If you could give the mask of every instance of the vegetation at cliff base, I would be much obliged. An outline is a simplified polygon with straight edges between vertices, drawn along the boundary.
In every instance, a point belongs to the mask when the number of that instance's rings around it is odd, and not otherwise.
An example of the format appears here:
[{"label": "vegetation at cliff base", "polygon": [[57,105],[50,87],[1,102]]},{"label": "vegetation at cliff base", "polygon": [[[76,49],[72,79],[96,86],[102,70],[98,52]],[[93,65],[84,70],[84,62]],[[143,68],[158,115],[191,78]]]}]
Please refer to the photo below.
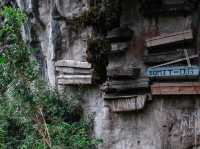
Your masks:
[{"label": "vegetation at cliff base", "polygon": [[48,149],[46,148],[55,149],[93,149],[100,141],[96,139],[91,139],[91,134],[92,124],[88,121],[84,121],[82,118],[82,112],[80,104],[81,96],[77,94],[73,94],[69,92],[61,96],[66,100],[61,100],[57,91],[48,86],[40,74],[40,66],[37,60],[33,55],[36,50],[30,48],[23,40],[21,33],[21,28],[27,20],[26,15],[21,10],[11,7],[3,7],[0,13],[0,92],[0,149]]}]

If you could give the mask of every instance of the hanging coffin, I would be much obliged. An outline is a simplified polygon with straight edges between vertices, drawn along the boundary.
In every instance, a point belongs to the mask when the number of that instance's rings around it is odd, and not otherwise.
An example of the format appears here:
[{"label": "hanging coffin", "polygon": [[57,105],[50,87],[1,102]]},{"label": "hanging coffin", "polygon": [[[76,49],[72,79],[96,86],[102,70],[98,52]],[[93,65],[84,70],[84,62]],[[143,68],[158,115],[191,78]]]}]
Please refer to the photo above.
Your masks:
[{"label": "hanging coffin", "polygon": [[116,28],[112,30],[108,33],[107,38],[111,43],[116,42],[126,42],[131,40],[133,33],[133,32],[130,28],[126,27],[125,28],[119,27],[121,28]]},{"label": "hanging coffin", "polygon": [[56,70],[58,73],[58,78],[57,76],[58,84],[63,85],[72,85],[81,84],[85,85],[88,84],[92,84],[91,66],[92,65],[86,62],[84,62],[69,60],[60,60],[62,61],[57,61],[55,65],[56,66]]},{"label": "hanging coffin", "polygon": [[107,74],[108,78],[117,80],[120,79],[135,79],[139,76],[140,72],[140,68],[132,67],[134,68],[129,68],[125,69],[117,67],[118,68],[109,69],[107,70]]},{"label": "hanging coffin", "polygon": [[143,15],[146,17],[166,16],[172,16],[170,15],[177,16],[185,16],[191,14],[193,9],[195,8],[195,3],[192,2],[194,1],[190,1],[186,2],[185,0],[178,0],[180,1],[174,0],[171,1],[167,0],[154,0],[148,1],[150,0],[145,0],[142,8],[143,12]]},{"label": "hanging coffin", "polygon": [[200,71],[198,66],[180,66],[178,67],[163,67],[153,68],[149,68],[147,71],[147,76],[152,79],[193,79],[198,78],[199,74],[199,70]]},{"label": "hanging coffin", "polygon": [[117,43],[111,43],[111,54],[110,52],[111,55],[115,54],[119,54],[124,53],[127,51],[128,47],[128,42],[119,42]]},{"label": "hanging coffin", "polygon": [[136,92],[139,90],[145,90],[149,88],[149,80],[145,78],[146,79],[130,80],[116,80],[108,81],[103,85],[101,89],[103,89],[101,90],[107,93],[114,93],[112,92],[116,93],[133,92],[131,93]]},{"label": "hanging coffin", "polygon": [[105,96],[105,98],[104,99],[108,101],[108,104],[112,111],[113,112],[124,112],[135,111],[140,110],[144,108],[148,97],[147,95],[135,95],[131,96],[132,95],[128,96]]},{"label": "hanging coffin", "polygon": [[179,42],[183,42],[184,40],[184,42],[188,40],[192,40],[193,37],[192,30],[185,30],[187,31],[178,32],[174,33],[166,34],[151,38],[147,39],[146,40],[146,46],[149,48],[159,46],[175,43]]},{"label": "hanging coffin", "polygon": [[[164,52],[148,53],[148,54],[144,56],[144,63],[147,64],[156,64],[163,63],[179,59],[185,58],[185,54],[183,49],[176,49],[178,50],[173,50],[172,52],[172,50]],[[198,53],[196,51],[195,49],[188,49],[187,52],[188,52],[188,56],[190,57]]]},{"label": "hanging coffin", "polygon": [[183,82],[181,83],[156,83],[152,85],[151,84],[151,89],[152,95],[200,95],[200,83],[198,82]]},{"label": "hanging coffin", "polygon": [[59,60],[61,61],[57,61],[55,64],[56,67],[62,67],[77,68],[90,69],[91,68],[91,64],[90,64],[87,62],[83,62],[72,60]]}]

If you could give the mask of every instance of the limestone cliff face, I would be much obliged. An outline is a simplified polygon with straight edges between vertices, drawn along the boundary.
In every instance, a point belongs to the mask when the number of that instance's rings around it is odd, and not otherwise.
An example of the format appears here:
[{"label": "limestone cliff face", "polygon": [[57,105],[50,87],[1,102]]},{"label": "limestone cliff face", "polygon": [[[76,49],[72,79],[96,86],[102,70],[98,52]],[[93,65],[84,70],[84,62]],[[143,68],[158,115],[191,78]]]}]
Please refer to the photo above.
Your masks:
[{"label": "limestone cliff face", "polygon": [[[112,44],[113,55],[109,57],[109,63],[107,70],[119,69],[124,70],[134,67],[140,69],[138,82],[142,79],[147,79],[148,83],[146,87],[144,82],[141,91],[135,92],[136,89],[130,92],[138,97],[148,95],[148,99],[144,102],[137,105],[139,98],[134,100],[136,104],[136,108],[130,112],[124,112],[114,113],[109,101],[104,100],[105,93],[102,89],[103,84],[97,85],[91,85],[81,86],[83,93],[83,106],[85,114],[90,114],[94,115],[94,135],[99,138],[103,138],[103,144],[99,145],[99,149],[196,149],[200,148],[200,100],[198,95],[160,96],[151,96],[149,80],[146,76],[146,70],[150,65],[145,63],[144,58],[146,55],[147,48],[145,44],[145,39],[165,33],[166,34],[191,29],[193,30],[194,40],[192,43],[193,47],[198,50],[199,14],[199,10],[197,5],[190,11],[187,8],[186,14],[180,15],[175,12],[175,15],[165,14],[162,17],[161,12],[154,12],[152,8],[156,9],[160,8],[159,3],[154,0],[124,0],[121,4],[121,10],[120,25],[117,29],[113,27],[113,31],[108,32],[108,38],[113,39],[118,39],[112,35],[117,33],[118,28],[129,28],[131,35],[129,38],[129,32],[125,33],[124,37],[120,37],[121,41],[115,41]],[[71,20],[75,17],[80,16],[82,12],[89,9],[89,4],[88,0],[17,0],[18,6],[27,12],[30,17],[28,23],[23,29],[23,37],[30,46],[43,50],[38,56],[41,61],[45,76],[49,81],[50,85],[57,87],[61,90],[71,85],[60,85],[57,80],[56,62],[60,60],[73,60],[83,62],[87,62],[87,43],[93,31],[93,27],[88,27],[77,33],[72,30],[73,26]],[[162,0],[168,4],[180,3],[185,0]],[[136,80],[132,79],[129,84],[130,84]],[[157,4],[150,7],[153,2]],[[70,87],[75,90],[77,86]],[[123,72],[119,71],[118,72],[123,74]]]}]

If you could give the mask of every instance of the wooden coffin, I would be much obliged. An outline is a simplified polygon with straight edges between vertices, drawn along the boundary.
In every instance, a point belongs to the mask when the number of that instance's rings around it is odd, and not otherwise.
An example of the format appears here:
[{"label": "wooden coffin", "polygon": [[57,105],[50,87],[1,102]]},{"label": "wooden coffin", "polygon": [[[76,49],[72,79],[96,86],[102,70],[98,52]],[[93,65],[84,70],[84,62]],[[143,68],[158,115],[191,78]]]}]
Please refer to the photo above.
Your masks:
[{"label": "wooden coffin", "polygon": [[111,79],[116,79],[114,80],[121,79],[134,79],[138,77],[140,73],[140,68],[139,68],[133,67],[135,68],[122,69],[124,68],[118,68],[108,69],[107,72],[107,76]]},{"label": "wooden coffin", "polygon": [[56,70],[58,73],[58,75],[57,80],[59,85],[77,85],[81,84],[83,85],[92,84],[91,66],[92,65],[86,62],[83,62],[71,60],[63,60],[55,62]]},{"label": "wooden coffin", "polygon": [[60,73],[61,74],[75,74],[86,75],[91,74],[91,69],[77,68],[62,67],[56,67],[56,71]]},{"label": "wooden coffin", "polygon": [[113,97],[116,99],[112,100],[109,100],[108,103],[109,107],[111,108],[112,112],[124,112],[135,111],[140,110],[144,108],[147,100],[147,95],[135,95],[131,96],[123,96]]},{"label": "wooden coffin", "polygon": [[143,8],[143,14],[145,17],[166,16],[172,15],[175,16],[183,16],[191,14],[193,10],[194,7],[195,9],[195,3],[191,2],[185,3],[184,0],[181,0],[181,2],[178,2],[174,0],[173,2],[165,1],[164,3],[160,2],[160,4],[157,0],[157,2],[151,2],[153,1],[144,4],[142,10]]},{"label": "wooden coffin", "polygon": [[163,45],[167,45],[167,44],[179,42],[183,41],[192,40],[193,37],[192,30],[187,30],[185,31],[173,33],[165,34],[155,37],[147,39],[146,40],[146,46],[149,48]]},{"label": "wooden coffin", "polygon": [[199,70],[200,71],[198,66],[179,66],[177,67],[163,67],[153,68],[149,68],[147,71],[147,76],[152,79],[189,79],[198,78],[199,74]]},{"label": "wooden coffin", "polygon": [[[180,49],[180,50],[169,51],[156,53],[149,54],[144,56],[144,63],[147,64],[154,64],[163,63],[179,59],[184,58],[185,58],[184,50]],[[187,50],[188,54],[189,57],[198,53],[196,51],[195,49],[189,49]]]},{"label": "wooden coffin", "polygon": [[92,84],[92,75],[61,75],[57,77],[58,83],[60,85],[87,85]]},{"label": "wooden coffin", "polygon": [[126,42],[121,42],[119,43],[112,43],[111,46],[111,54],[118,54],[126,52],[128,48],[128,43]]},{"label": "wooden coffin", "polygon": [[56,67],[63,67],[78,68],[83,68],[90,69],[91,68],[91,64],[90,64],[87,62],[83,62],[72,60],[59,60],[61,61],[57,61],[55,64]]},{"label": "wooden coffin", "polygon": [[183,82],[181,83],[156,83],[152,85],[151,84],[151,89],[152,95],[199,95],[200,93],[200,82]]},{"label": "wooden coffin", "polygon": [[148,89],[149,87],[149,80],[145,78],[146,79],[130,80],[120,80],[116,81],[118,80],[107,81],[101,88],[101,90],[107,93],[116,93],[127,92],[129,91],[134,92],[138,90],[144,89]]},{"label": "wooden coffin", "polygon": [[119,27],[121,28],[116,28],[112,30],[108,33],[107,38],[110,42],[126,42],[130,40],[131,40],[133,33],[133,32],[130,28],[126,27],[125,28]]}]

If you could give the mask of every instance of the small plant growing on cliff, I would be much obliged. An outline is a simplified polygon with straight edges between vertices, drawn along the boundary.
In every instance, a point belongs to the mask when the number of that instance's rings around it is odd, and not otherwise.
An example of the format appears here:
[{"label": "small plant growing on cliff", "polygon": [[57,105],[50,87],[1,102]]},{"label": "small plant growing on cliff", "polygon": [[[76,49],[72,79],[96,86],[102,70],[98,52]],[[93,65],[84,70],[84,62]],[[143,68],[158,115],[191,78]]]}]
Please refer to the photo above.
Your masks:
[{"label": "small plant growing on cliff", "polygon": [[44,80],[42,80],[39,71],[39,65],[36,58],[33,57],[33,50],[28,47],[23,40],[21,34],[21,27],[27,20],[26,15],[18,9],[10,7],[4,7],[0,14],[3,19],[0,28],[0,104],[0,148],[5,149],[9,148],[16,149],[65,149],[63,148],[72,149],[90,149],[95,148],[99,141],[90,137],[91,131],[91,124],[82,120],[82,111],[79,103],[80,101],[79,96],[68,96],[65,98],[71,98],[78,101],[76,105],[72,108],[71,103],[72,100],[60,100],[57,92],[50,88]]},{"label": "small plant growing on cliff", "polygon": [[98,83],[102,83],[106,81],[106,79],[107,73],[106,68],[108,64],[108,57],[111,49],[111,45],[110,42],[104,39],[100,39],[90,38],[88,41],[87,57],[87,61],[92,64],[93,70],[93,82]]},{"label": "small plant growing on cliff", "polygon": [[74,23],[75,21],[74,25],[76,29],[76,30],[80,30],[83,28],[90,26],[92,26],[95,31],[96,32],[102,34],[106,34],[107,32],[115,27],[119,26],[120,22],[120,15],[121,11],[120,6],[121,8],[120,0],[106,0],[101,2],[103,4],[99,5],[101,4],[92,5],[88,10],[83,12],[79,17],[75,18]]},{"label": "small plant growing on cliff", "polygon": [[[79,31],[86,27],[90,26],[94,29],[93,35],[94,37],[88,40],[87,58],[88,62],[92,64],[93,72],[93,82],[99,84],[100,84],[106,81],[106,77],[107,73],[106,68],[108,64],[108,57],[111,49],[111,45],[110,44],[106,39],[107,32],[120,25],[121,1],[119,0],[103,0],[105,1],[99,0],[90,0],[90,4],[91,4],[90,8],[88,10],[83,12],[80,16],[75,18],[74,21],[74,25],[75,29]],[[101,37],[101,39],[97,39],[97,37]]]}]

